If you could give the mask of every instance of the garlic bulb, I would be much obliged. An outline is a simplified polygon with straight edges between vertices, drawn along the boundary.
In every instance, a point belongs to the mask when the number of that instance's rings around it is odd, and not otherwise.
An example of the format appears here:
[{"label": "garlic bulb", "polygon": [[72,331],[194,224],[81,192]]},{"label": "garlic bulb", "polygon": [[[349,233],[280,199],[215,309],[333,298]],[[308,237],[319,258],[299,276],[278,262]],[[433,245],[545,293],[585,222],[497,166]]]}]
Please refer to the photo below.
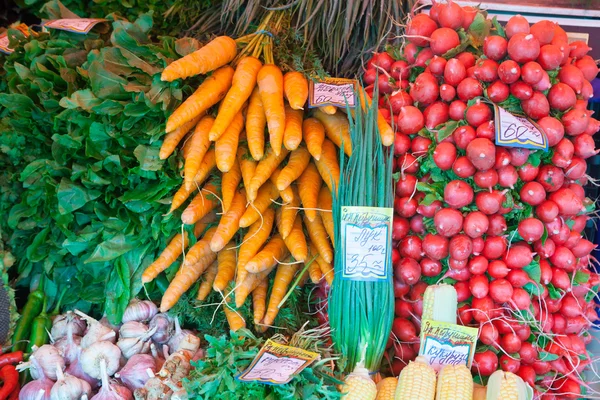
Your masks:
[{"label": "garlic bulb", "polygon": [[80,361],[84,372],[93,378],[102,379],[102,374],[101,367],[103,364],[106,373],[111,376],[119,369],[120,365],[121,350],[117,346],[110,342],[106,341],[101,341],[93,344],[82,351]]},{"label": "garlic bulb", "polygon": [[120,327],[119,332],[119,339],[136,338],[144,336],[148,331],[148,326],[140,322],[134,321],[130,321],[125,323]]},{"label": "garlic bulb", "polygon": [[93,378],[83,371],[82,365],[79,359],[75,360],[77,361],[71,363],[66,369],[65,372],[72,376],[74,376],[87,382],[92,388],[92,389],[96,388],[99,384],[101,380]]},{"label": "garlic bulb", "polygon": [[41,379],[46,377],[54,382],[57,378],[56,369],[58,365],[62,371],[65,366],[65,362],[63,358],[59,353],[58,349],[51,345],[44,345],[34,351],[30,357],[28,362],[20,363],[17,367],[18,372],[28,369],[33,379]]},{"label": "garlic bulb", "polygon": [[123,323],[131,321],[149,321],[157,314],[158,310],[155,304],[151,301],[147,300],[141,301],[138,299],[133,299],[127,307],[124,312],[123,318],[122,319]]},{"label": "garlic bulb", "polygon": [[89,383],[84,380],[78,378],[67,374],[65,375],[60,368],[57,368],[57,373],[58,379],[52,388],[50,394],[50,400],[78,400],[83,397],[87,398],[91,397],[92,389]]},{"label": "garlic bulb", "polygon": [[175,332],[171,338],[168,342],[169,349],[171,354],[180,350],[187,350],[193,354],[199,349],[200,345],[200,338],[194,335],[191,331],[182,329],[177,318],[175,318]]},{"label": "garlic bulb", "polygon": [[86,323],[81,318],[71,311],[67,311],[65,314],[59,315],[55,318],[54,318],[51,330],[51,336],[55,341],[67,335],[68,327],[71,327],[72,335],[83,336],[87,327]]},{"label": "garlic bulb", "polygon": [[73,324],[67,324],[66,327],[67,330],[66,335],[59,339],[55,342],[53,344],[58,350],[61,356],[64,358],[67,365],[77,361],[79,359],[81,351],[81,337],[73,334]]},{"label": "garlic bulb", "polygon": [[[157,327],[147,330],[143,334],[139,335],[140,330],[139,327],[130,329],[125,333],[129,334],[133,334],[134,332],[138,335],[134,337],[121,337],[117,343],[117,345],[121,350],[125,358],[129,358],[136,354],[144,353],[148,353],[150,350],[150,339],[155,332]],[[134,321],[126,323],[129,324],[142,324]]]},{"label": "garlic bulb", "polygon": [[156,362],[153,356],[146,354],[136,354],[131,357],[127,363],[115,376],[121,380],[131,391],[144,387],[146,381],[150,378],[149,369],[153,374],[157,372]]},{"label": "garlic bulb", "polygon": [[100,363],[100,371],[102,378],[102,385],[100,389],[97,394],[93,396],[91,400],[132,400],[132,395],[131,391],[124,386],[116,383],[109,380],[109,375],[107,371],[107,367],[106,360],[102,360]]},{"label": "garlic bulb", "polygon": [[168,317],[168,315],[163,313],[159,313],[154,316],[151,321],[149,325],[150,329],[157,327],[156,331],[152,337],[152,340],[158,344],[162,344],[167,343],[170,338],[171,334],[173,330],[174,326],[172,319]]},{"label": "garlic bulb", "polygon": [[50,393],[54,383],[46,377],[43,377],[40,379],[33,380],[26,384],[20,389],[19,394],[19,400],[50,400]]},{"label": "garlic bulb", "polygon": [[116,340],[116,335],[113,329],[102,324],[98,321],[90,317],[78,310],[75,310],[75,313],[85,319],[89,326],[87,333],[83,337],[81,341],[81,345],[82,349],[86,349],[93,344],[100,341],[108,341],[114,343]]}]

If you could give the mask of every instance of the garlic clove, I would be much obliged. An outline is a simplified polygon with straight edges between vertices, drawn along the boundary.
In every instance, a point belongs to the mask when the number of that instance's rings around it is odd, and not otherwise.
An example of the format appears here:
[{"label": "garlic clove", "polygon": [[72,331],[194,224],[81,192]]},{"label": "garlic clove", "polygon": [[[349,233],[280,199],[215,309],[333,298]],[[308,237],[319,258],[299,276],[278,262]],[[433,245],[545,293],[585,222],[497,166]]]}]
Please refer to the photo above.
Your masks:
[{"label": "garlic clove", "polygon": [[142,322],[143,321],[149,321],[157,314],[158,310],[155,304],[151,301],[147,300],[141,301],[138,299],[133,299],[130,303],[125,310],[122,321],[124,323],[132,321]]}]

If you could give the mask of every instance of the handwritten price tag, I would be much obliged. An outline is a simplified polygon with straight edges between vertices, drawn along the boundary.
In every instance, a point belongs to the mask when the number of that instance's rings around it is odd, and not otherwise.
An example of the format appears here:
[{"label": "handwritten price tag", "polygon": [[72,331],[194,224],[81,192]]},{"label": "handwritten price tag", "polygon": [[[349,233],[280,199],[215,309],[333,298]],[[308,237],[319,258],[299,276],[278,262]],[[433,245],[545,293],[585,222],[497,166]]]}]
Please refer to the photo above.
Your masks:
[{"label": "handwritten price tag", "polygon": [[351,280],[368,281],[386,280],[390,272],[391,224],[393,217],[393,208],[365,207],[356,207],[342,206],[341,226],[344,263],[342,278]]},{"label": "handwritten price tag", "polygon": [[99,23],[108,21],[106,19],[94,18],[80,18],[76,19],[75,18],[71,19],[63,19],[51,20],[44,23],[45,27],[54,29],[63,30],[76,33],[87,34],[93,27]]},{"label": "handwritten price tag", "polygon": [[419,355],[424,356],[433,368],[439,371],[443,365],[466,365],[470,368],[473,360],[478,334],[478,329],[448,323],[439,321],[427,320],[423,320],[421,328],[421,343]]},{"label": "handwritten price tag", "polygon": [[244,382],[257,382],[274,385],[281,385],[289,382],[305,368],[315,360],[320,358],[319,354],[294,347],[282,345],[268,339],[264,346],[259,352],[251,364],[237,379]]},{"label": "handwritten price tag", "polygon": [[309,80],[309,107],[313,108],[330,105],[334,106],[345,107],[347,104],[350,108],[354,108],[356,104],[355,92],[357,84],[355,80],[339,78],[326,78],[323,80],[317,81]]},{"label": "handwritten price tag", "polygon": [[495,139],[496,145],[511,147],[517,147],[538,150],[548,151],[548,143],[546,135],[541,127],[531,120],[525,117],[512,114],[500,107],[494,104],[495,116]]}]

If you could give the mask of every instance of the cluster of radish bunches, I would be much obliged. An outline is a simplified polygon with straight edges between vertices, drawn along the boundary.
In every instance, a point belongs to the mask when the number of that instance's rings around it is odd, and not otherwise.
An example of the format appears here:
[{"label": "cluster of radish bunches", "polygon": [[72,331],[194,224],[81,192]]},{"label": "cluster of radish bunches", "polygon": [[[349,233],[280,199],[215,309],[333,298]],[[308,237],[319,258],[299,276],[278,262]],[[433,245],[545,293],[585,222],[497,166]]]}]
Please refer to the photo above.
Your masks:
[{"label": "cluster of radish bunches", "polygon": [[[599,398],[581,379],[582,370],[591,362],[584,347],[592,338],[586,331],[597,318],[592,299],[600,278],[588,269],[594,244],[581,235],[592,212],[594,203],[585,197],[583,186],[591,179],[586,174],[586,159],[597,153],[592,136],[600,127],[586,107],[592,94],[591,81],[599,71],[584,42],[568,43],[565,31],[552,21],[541,21],[531,26],[522,15],[508,20],[504,36],[494,28],[481,46],[451,57],[442,56],[461,43],[457,31],[468,28],[478,11],[452,3],[434,3],[430,16],[419,13],[408,22],[401,60],[395,60],[387,53],[374,54],[363,77],[366,84],[378,87],[380,110],[396,128],[395,148],[397,181],[393,230],[394,291],[396,299],[395,318],[389,354],[394,356],[393,367],[396,373],[417,355],[423,294],[429,283],[442,282],[452,283],[458,292],[459,323],[480,328],[479,344],[472,368],[474,376],[486,377],[499,368],[519,375],[534,388],[538,399],[578,398],[584,389],[588,398]],[[493,110],[488,101],[496,103],[510,102],[522,107],[524,113],[539,124],[548,138],[549,152],[495,146]],[[451,134],[443,128],[457,127]]]}]

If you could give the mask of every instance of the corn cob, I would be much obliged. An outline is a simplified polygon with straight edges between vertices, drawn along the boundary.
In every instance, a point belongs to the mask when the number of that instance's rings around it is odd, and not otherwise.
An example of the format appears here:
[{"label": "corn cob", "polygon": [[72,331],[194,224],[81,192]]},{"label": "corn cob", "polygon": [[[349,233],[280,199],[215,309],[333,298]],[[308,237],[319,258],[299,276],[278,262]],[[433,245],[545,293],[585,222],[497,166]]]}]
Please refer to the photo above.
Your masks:
[{"label": "corn cob", "polygon": [[359,362],[352,373],[347,376],[341,392],[344,394],[343,399],[346,400],[375,400],[377,395],[377,389],[376,385],[370,377],[368,371],[362,362]]},{"label": "corn cob", "polygon": [[464,365],[445,365],[441,370],[438,376],[436,394],[436,400],[472,400],[473,392],[473,380],[470,370]]},{"label": "corn cob", "polygon": [[417,357],[414,361],[410,362],[402,371],[399,377],[398,384],[395,393],[395,400],[434,400],[435,396],[436,374],[434,369],[428,364],[424,357]]},{"label": "corn cob", "polygon": [[389,377],[381,380],[377,385],[377,395],[376,400],[394,400],[394,396],[398,380],[397,378],[393,377]]},{"label": "corn cob", "polygon": [[422,320],[431,320],[445,322],[453,324],[457,324],[457,306],[458,306],[456,289],[452,286],[447,284],[431,285],[425,290],[423,301],[423,309]]},{"label": "corn cob", "polygon": [[533,389],[524,382],[522,378],[510,372],[498,370],[489,377],[487,389],[487,400],[525,400],[533,397]]}]

